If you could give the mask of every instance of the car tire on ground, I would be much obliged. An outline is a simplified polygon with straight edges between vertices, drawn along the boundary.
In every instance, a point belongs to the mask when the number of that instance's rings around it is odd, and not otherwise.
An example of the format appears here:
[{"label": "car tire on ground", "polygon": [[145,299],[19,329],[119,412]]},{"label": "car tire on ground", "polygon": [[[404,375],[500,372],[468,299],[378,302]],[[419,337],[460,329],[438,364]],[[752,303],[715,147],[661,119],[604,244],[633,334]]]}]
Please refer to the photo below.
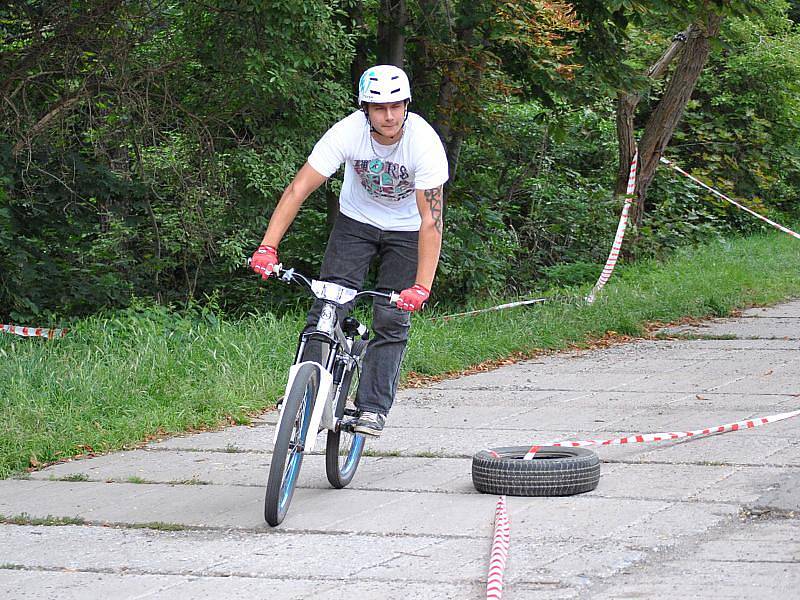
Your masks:
[{"label": "car tire on ground", "polygon": [[480,451],[473,456],[472,467],[472,479],[475,487],[479,492],[502,495],[523,496],[564,496],[577,494],[593,490],[598,486],[600,475],[600,461],[597,454],[585,448],[578,448],[547,446],[541,447],[529,461],[523,459],[530,447],[497,448]]}]

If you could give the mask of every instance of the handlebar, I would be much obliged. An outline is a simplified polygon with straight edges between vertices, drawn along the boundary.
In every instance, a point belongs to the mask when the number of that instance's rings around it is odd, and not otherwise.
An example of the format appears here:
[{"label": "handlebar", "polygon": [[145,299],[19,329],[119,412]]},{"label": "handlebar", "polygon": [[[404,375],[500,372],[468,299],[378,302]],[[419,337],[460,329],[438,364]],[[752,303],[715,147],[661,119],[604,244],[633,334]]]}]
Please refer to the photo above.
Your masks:
[{"label": "handlebar", "polygon": [[[294,269],[295,268],[284,269],[282,264],[280,263],[274,266],[273,272],[278,278],[287,283],[298,281],[313,292],[312,280]],[[387,299],[392,304],[397,304],[401,296],[396,292],[382,292],[375,290],[366,290],[358,292],[354,295],[353,300],[362,297],[370,296],[373,297],[381,297]],[[247,264],[249,268],[251,264],[252,259],[248,257]]]}]

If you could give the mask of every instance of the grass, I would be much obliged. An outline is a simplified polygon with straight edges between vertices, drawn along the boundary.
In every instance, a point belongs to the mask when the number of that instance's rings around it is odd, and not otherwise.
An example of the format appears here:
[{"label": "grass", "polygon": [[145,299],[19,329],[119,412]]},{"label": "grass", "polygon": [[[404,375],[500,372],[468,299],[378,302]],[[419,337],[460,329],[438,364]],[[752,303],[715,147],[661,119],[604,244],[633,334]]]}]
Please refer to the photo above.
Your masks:
[{"label": "grass", "polygon": [[57,517],[53,516],[41,517],[33,517],[24,512],[18,515],[8,516],[0,515],[0,523],[5,524],[21,525],[44,526],[84,525],[87,522],[82,517]]},{"label": "grass", "polygon": [[76,473],[67,475],[57,479],[60,481],[71,482],[85,482],[90,480],[89,476],[84,473]]},{"label": "grass", "polygon": [[[110,317],[93,317],[78,324],[66,337],[57,340],[25,339],[0,334],[0,478],[18,474],[25,469],[72,456],[124,448],[163,435],[249,421],[249,416],[274,405],[282,390],[303,317],[302,313],[254,315],[241,321],[179,316],[157,308]],[[664,262],[643,261],[619,270],[592,306],[582,302],[588,287],[551,291],[554,301],[534,306],[447,320],[416,316],[404,368],[404,378],[411,373],[434,375],[458,371],[487,360],[587,344],[609,333],[640,336],[649,322],[673,322],[683,317],[723,316],[740,307],[768,304],[800,295],[800,243],[781,233],[712,243],[704,247],[683,249]]]},{"label": "grass", "polygon": [[171,485],[212,485],[212,482],[195,478],[190,478],[192,479],[175,480],[168,482]]},{"label": "grass", "polygon": [[191,529],[190,527],[177,523],[163,522],[157,521],[155,522],[125,524],[123,527],[133,529],[148,529],[162,531],[183,531]]},{"label": "grass", "polygon": [[[86,525],[90,522],[80,517],[56,517],[52,516],[42,517],[33,517],[26,513],[22,513],[17,515],[7,516],[0,514],[0,524],[22,525],[29,526],[57,526],[80,525]],[[163,531],[184,531],[192,527],[176,523],[155,521],[154,522],[113,524],[112,526],[117,526],[129,529],[147,529]],[[0,565],[0,568],[14,568],[14,566],[6,566]]]}]

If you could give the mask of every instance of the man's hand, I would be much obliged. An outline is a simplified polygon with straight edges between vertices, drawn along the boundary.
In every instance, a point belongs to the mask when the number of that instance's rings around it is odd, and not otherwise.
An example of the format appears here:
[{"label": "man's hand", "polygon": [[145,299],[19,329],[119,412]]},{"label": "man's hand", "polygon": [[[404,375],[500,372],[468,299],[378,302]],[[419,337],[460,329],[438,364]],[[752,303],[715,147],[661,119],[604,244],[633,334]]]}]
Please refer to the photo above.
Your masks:
[{"label": "man's hand", "polygon": [[424,286],[417,284],[402,291],[399,299],[397,303],[398,308],[412,312],[415,311],[420,310],[429,297],[430,293]]},{"label": "man's hand", "polygon": [[266,245],[260,245],[251,258],[251,269],[257,273],[261,274],[263,280],[267,280],[269,276],[273,274],[275,266],[279,264],[276,248]]}]

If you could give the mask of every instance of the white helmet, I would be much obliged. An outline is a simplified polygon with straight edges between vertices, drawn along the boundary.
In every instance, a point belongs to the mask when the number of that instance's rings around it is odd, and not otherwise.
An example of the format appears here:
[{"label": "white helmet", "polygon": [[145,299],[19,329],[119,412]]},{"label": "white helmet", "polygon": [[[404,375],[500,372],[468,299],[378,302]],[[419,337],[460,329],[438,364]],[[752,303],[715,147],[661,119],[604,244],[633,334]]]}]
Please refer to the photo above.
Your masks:
[{"label": "white helmet", "polygon": [[411,100],[411,94],[409,80],[403,70],[393,65],[379,65],[368,68],[359,79],[359,88],[358,103],[387,103]]}]

